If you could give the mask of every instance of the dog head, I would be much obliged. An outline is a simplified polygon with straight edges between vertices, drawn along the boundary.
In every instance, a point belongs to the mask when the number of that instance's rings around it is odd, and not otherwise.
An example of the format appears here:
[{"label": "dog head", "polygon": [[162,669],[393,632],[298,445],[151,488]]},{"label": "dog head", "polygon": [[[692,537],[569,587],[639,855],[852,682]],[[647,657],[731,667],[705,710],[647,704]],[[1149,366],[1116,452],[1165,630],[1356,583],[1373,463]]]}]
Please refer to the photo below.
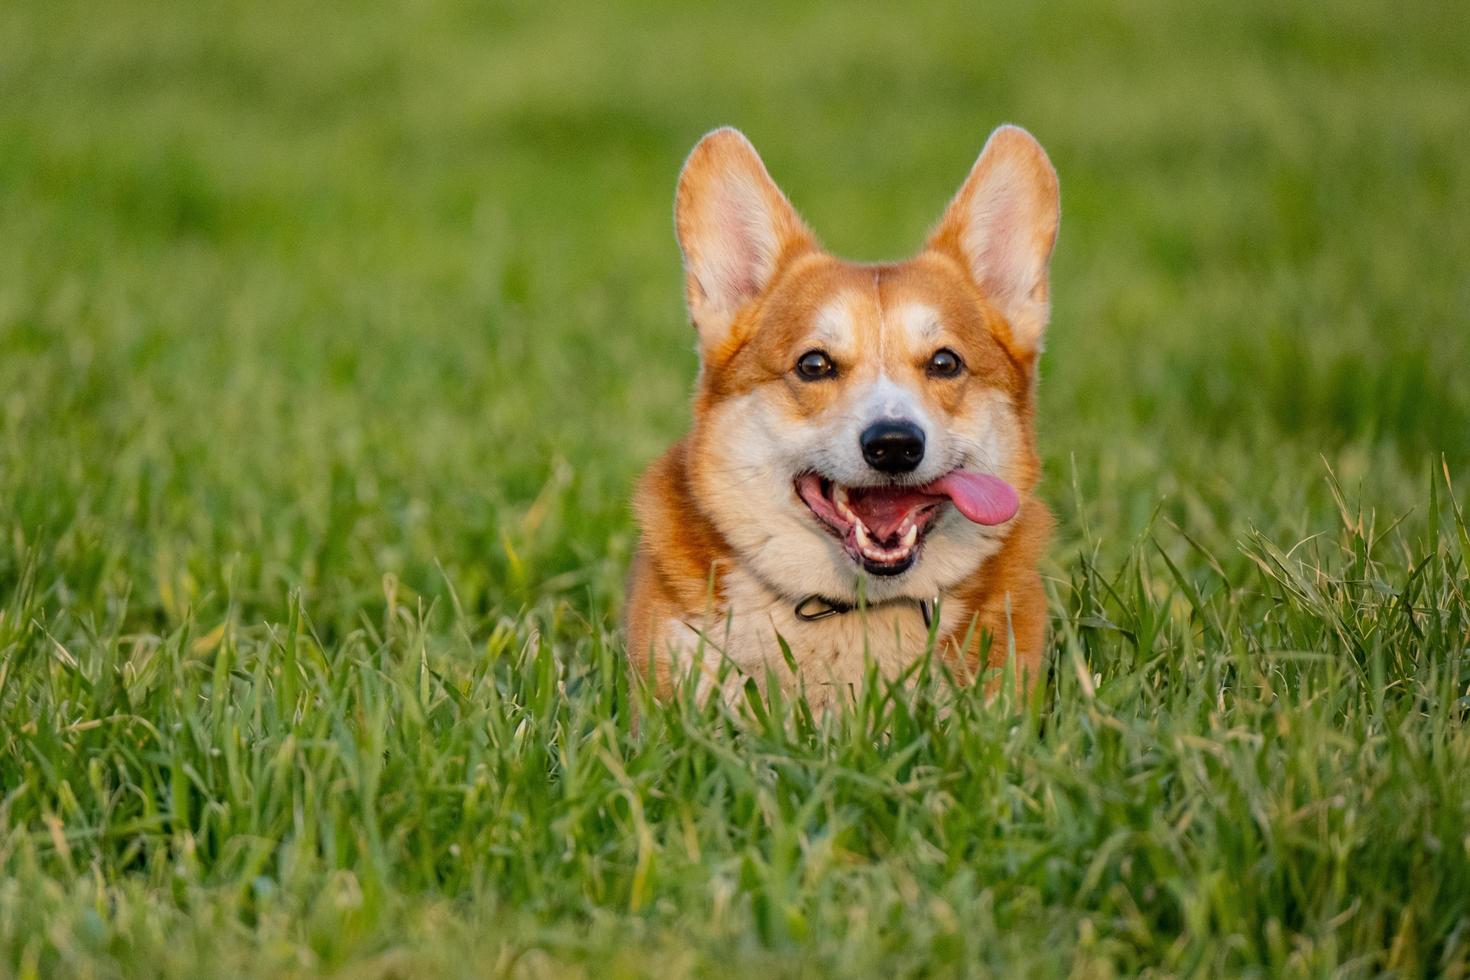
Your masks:
[{"label": "dog head", "polygon": [[773,588],[792,597],[815,593],[836,599],[928,598],[968,577],[1001,543],[1039,473],[1033,431],[1036,365],[1049,312],[1047,269],[1059,222],[1057,177],[1044,151],[1028,132],[1008,125],[995,131],[920,254],[903,263],[862,266],[826,254],[769,175],[752,145],[734,129],[719,129],[700,140],[683,168],[676,198],[676,228],[685,263],[686,295],[701,358],[689,468],[699,503],[745,564]]}]

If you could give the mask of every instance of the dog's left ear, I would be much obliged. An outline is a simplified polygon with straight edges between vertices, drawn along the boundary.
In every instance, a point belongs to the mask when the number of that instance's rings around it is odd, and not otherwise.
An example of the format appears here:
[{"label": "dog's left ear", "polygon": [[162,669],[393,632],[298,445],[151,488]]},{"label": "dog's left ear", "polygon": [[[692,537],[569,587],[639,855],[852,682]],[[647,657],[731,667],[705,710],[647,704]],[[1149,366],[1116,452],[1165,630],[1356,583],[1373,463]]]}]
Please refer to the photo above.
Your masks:
[{"label": "dog's left ear", "polygon": [[1049,316],[1048,267],[1059,224],[1059,196],[1057,174],[1039,143],[1025,130],[1008,124],[993,131],[966,181],[948,207],[929,243],[929,248],[955,256],[962,262],[989,302],[1007,318],[1018,353],[1028,356],[1038,353]]},{"label": "dog's left ear", "polygon": [[724,341],[738,311],[765,291],[783,261],[816,245],[812,236],[770,176],[753,146],[740,131],[726,127],[707,134],[693,149],[680,174],[676,199],[676,232],[684,259],[688,307],[704,352]]}]

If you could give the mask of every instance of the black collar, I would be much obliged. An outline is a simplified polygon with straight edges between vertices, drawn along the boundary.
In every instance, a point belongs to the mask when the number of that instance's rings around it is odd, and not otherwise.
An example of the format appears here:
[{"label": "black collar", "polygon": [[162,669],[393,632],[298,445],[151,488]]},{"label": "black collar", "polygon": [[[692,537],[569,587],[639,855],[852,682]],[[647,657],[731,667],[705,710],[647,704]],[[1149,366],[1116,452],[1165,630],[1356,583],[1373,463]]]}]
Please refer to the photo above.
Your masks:
[{"label": "black collar", "polygon": [[[824,597],[814,593],[800,600],[794,607],[794,613],[797,618],[807,622],[813,622],[854,611],[858,605]],[[867,603],[868,608],[893,603],[912,602],[917,605],[926,629],[932,628],[932,612],[935,604],[935,600],[918,600],[902,598],[879,603]]]}]

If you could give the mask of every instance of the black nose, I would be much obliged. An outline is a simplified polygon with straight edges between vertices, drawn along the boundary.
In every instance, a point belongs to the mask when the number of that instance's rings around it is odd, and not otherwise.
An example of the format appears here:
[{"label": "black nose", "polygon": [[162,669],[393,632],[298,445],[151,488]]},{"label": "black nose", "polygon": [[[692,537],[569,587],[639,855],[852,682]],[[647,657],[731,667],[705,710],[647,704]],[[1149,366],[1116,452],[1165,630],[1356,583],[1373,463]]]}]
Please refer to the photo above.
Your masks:
[{"label": "black nose", "polygon": [[923,459],[925,440],[923,431],[915,424],[905,421],[883,421],[871,425],[863,431],[859,439],[864,458],[872,467],[882,472],[897,473],[909,472],[916,468]]}]

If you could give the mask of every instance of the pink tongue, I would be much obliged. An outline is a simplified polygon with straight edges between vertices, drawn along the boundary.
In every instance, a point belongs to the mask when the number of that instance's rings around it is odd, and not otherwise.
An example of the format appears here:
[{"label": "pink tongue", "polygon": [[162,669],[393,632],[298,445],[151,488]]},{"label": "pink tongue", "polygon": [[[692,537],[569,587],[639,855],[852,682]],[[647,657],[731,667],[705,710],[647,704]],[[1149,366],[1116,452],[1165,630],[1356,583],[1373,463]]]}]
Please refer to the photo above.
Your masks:
[{"label": "pink tongue", "polygon": [[1016,490],[1008,483],[993,475],[964,471],[954,471],[925,487],[928,492],[948,496],[959,511],[972,522],[983,525],[998,525],[1010,520],[1018,511],[1020,503]]}]

